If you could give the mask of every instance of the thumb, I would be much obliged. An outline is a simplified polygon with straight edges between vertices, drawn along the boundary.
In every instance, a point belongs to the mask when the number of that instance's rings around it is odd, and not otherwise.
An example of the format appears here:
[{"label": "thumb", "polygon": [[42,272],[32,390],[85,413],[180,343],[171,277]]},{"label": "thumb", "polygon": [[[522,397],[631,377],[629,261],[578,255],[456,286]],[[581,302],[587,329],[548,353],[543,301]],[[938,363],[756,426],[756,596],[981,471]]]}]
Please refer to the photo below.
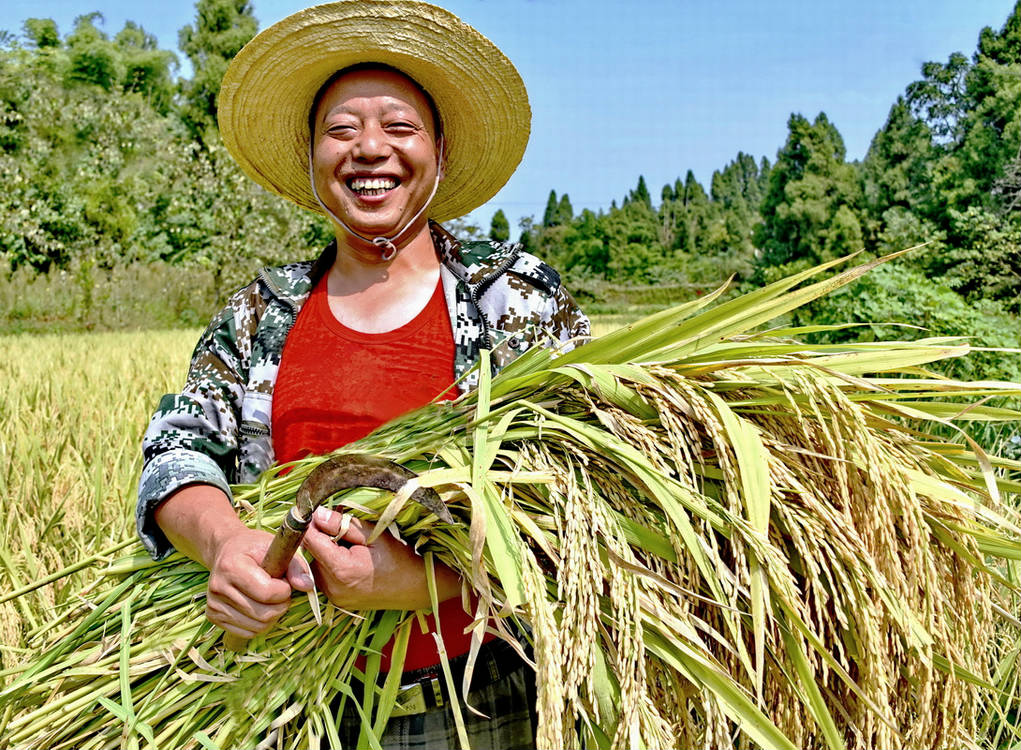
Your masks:
[{"label": "thumb", "polygon": [[311,570],[308,563],[299,552],[292,557],[287,570],[286,577],[292,588],[306,592],[313,590],[313,582]]}]

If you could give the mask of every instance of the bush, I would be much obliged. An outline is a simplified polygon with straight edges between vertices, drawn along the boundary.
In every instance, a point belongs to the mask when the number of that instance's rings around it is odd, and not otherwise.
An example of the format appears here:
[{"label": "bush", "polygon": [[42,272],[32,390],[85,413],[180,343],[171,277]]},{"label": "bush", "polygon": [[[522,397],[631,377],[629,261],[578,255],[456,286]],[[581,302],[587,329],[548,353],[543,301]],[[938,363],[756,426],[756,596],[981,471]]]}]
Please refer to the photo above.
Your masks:
[{"label": "bush", "polygon": [[0,274],[0,334],[29,332],[40,333],[98,330],[126,330],[161,329],[204,326],[224,302],[224,297],[214,292],[208,272],[196,267],[188,268],[158,262],[151,264],[134,263],[107,271],[74,263],[66,270],[54,269],[44,274],[38,274],[26,267]]},{"label": "bush", "polygon": [[[819,300],[800,316],[800,323],[829,325],[857,322],[868,323],[863,327],[848,328],[814,334],[819,341],[870,341],[894,338],[908,340],[931,336],[947,336],[967,338],[974,347],[1021,349],[1021,323],[997,302],[990,300],[967,301],[949,288],[927,278],[919,271],[902,264],[887,264],[876,269],[853,284]],[[978,351],[965,358],[945,360],[942,373],[958,379],[990,379],[1021,381],[1021,356],[1016,352]]]}]

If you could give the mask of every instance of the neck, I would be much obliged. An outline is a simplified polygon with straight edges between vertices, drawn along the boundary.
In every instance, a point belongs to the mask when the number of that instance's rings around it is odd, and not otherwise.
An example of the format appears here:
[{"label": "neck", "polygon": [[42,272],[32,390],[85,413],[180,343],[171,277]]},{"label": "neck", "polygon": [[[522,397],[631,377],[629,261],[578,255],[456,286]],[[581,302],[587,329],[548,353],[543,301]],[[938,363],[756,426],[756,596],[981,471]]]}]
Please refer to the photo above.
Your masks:
[{"label": "neck", "polygon": [[408,322],[425,307],[435,289],[440,273],[440,263],[428,226],[415,231],[411,240],[402,244],[399,252],[388,261],[382,260],[376,247],[338,231],[338,244],[336,257],[327,278],[327,292],[330,309],[335,318],[348,327],[366,333],[380,333],[394,330]]},{"label": "neck", "polygon": [[341,227],[336,227],[337,251],[330,275],[348,290],[364,289],[382,281],[395,281],[407,275],[413,275],[435,269],[439,264],[428,223],[424,221],[421,226],[409,229],[396,244],[399,251],[387,260],[381,253],[379,246],[347,231]]}]

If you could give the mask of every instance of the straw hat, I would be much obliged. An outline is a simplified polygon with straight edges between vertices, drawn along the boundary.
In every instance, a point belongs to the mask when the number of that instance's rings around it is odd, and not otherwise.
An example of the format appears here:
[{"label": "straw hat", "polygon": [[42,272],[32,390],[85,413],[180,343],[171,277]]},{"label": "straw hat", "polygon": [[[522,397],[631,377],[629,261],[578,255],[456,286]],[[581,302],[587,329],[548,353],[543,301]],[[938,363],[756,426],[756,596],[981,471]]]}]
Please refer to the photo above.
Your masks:
[{"label": "straw hat", "polygon": [[411,0],[347,0],[308,8],[290,16],[259,33],[234,57],[222,81],[218,105],[219,127],[225,146],[244,171],[263,187],[315,212],[323,212],[309,185],[308,159],[309,147],[308,116],[316,92],[335,71],[360,63],[377,62],[399,69],[423,87],[435,101],[442,123],[447,157],[445,175],[426,215],[438,221],[462,216],[486,202],[506,183],[522,158],[529,136],[531,114],[524,84],[514,66],[492,42],[443,8]]}]

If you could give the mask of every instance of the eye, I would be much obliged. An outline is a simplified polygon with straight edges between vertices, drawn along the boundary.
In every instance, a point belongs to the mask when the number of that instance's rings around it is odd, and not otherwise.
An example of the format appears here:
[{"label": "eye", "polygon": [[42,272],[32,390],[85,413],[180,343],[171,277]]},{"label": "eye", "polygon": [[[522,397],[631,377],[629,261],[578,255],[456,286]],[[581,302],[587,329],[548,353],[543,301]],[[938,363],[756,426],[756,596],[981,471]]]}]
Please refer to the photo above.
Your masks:
[{"label": "eye", "polygon": [[397,120],[386,124],[387,130],[393,133],[401,135],[409,135],[417,132],[419,128],[417,125],[411,122],[403,120]]},{"label": "eye", "polygon": [[355,126],[347,123],[327,123],[325,130],[326,134],[334,137],[343,138],[350,137],[354,134],[356,130]]}]

